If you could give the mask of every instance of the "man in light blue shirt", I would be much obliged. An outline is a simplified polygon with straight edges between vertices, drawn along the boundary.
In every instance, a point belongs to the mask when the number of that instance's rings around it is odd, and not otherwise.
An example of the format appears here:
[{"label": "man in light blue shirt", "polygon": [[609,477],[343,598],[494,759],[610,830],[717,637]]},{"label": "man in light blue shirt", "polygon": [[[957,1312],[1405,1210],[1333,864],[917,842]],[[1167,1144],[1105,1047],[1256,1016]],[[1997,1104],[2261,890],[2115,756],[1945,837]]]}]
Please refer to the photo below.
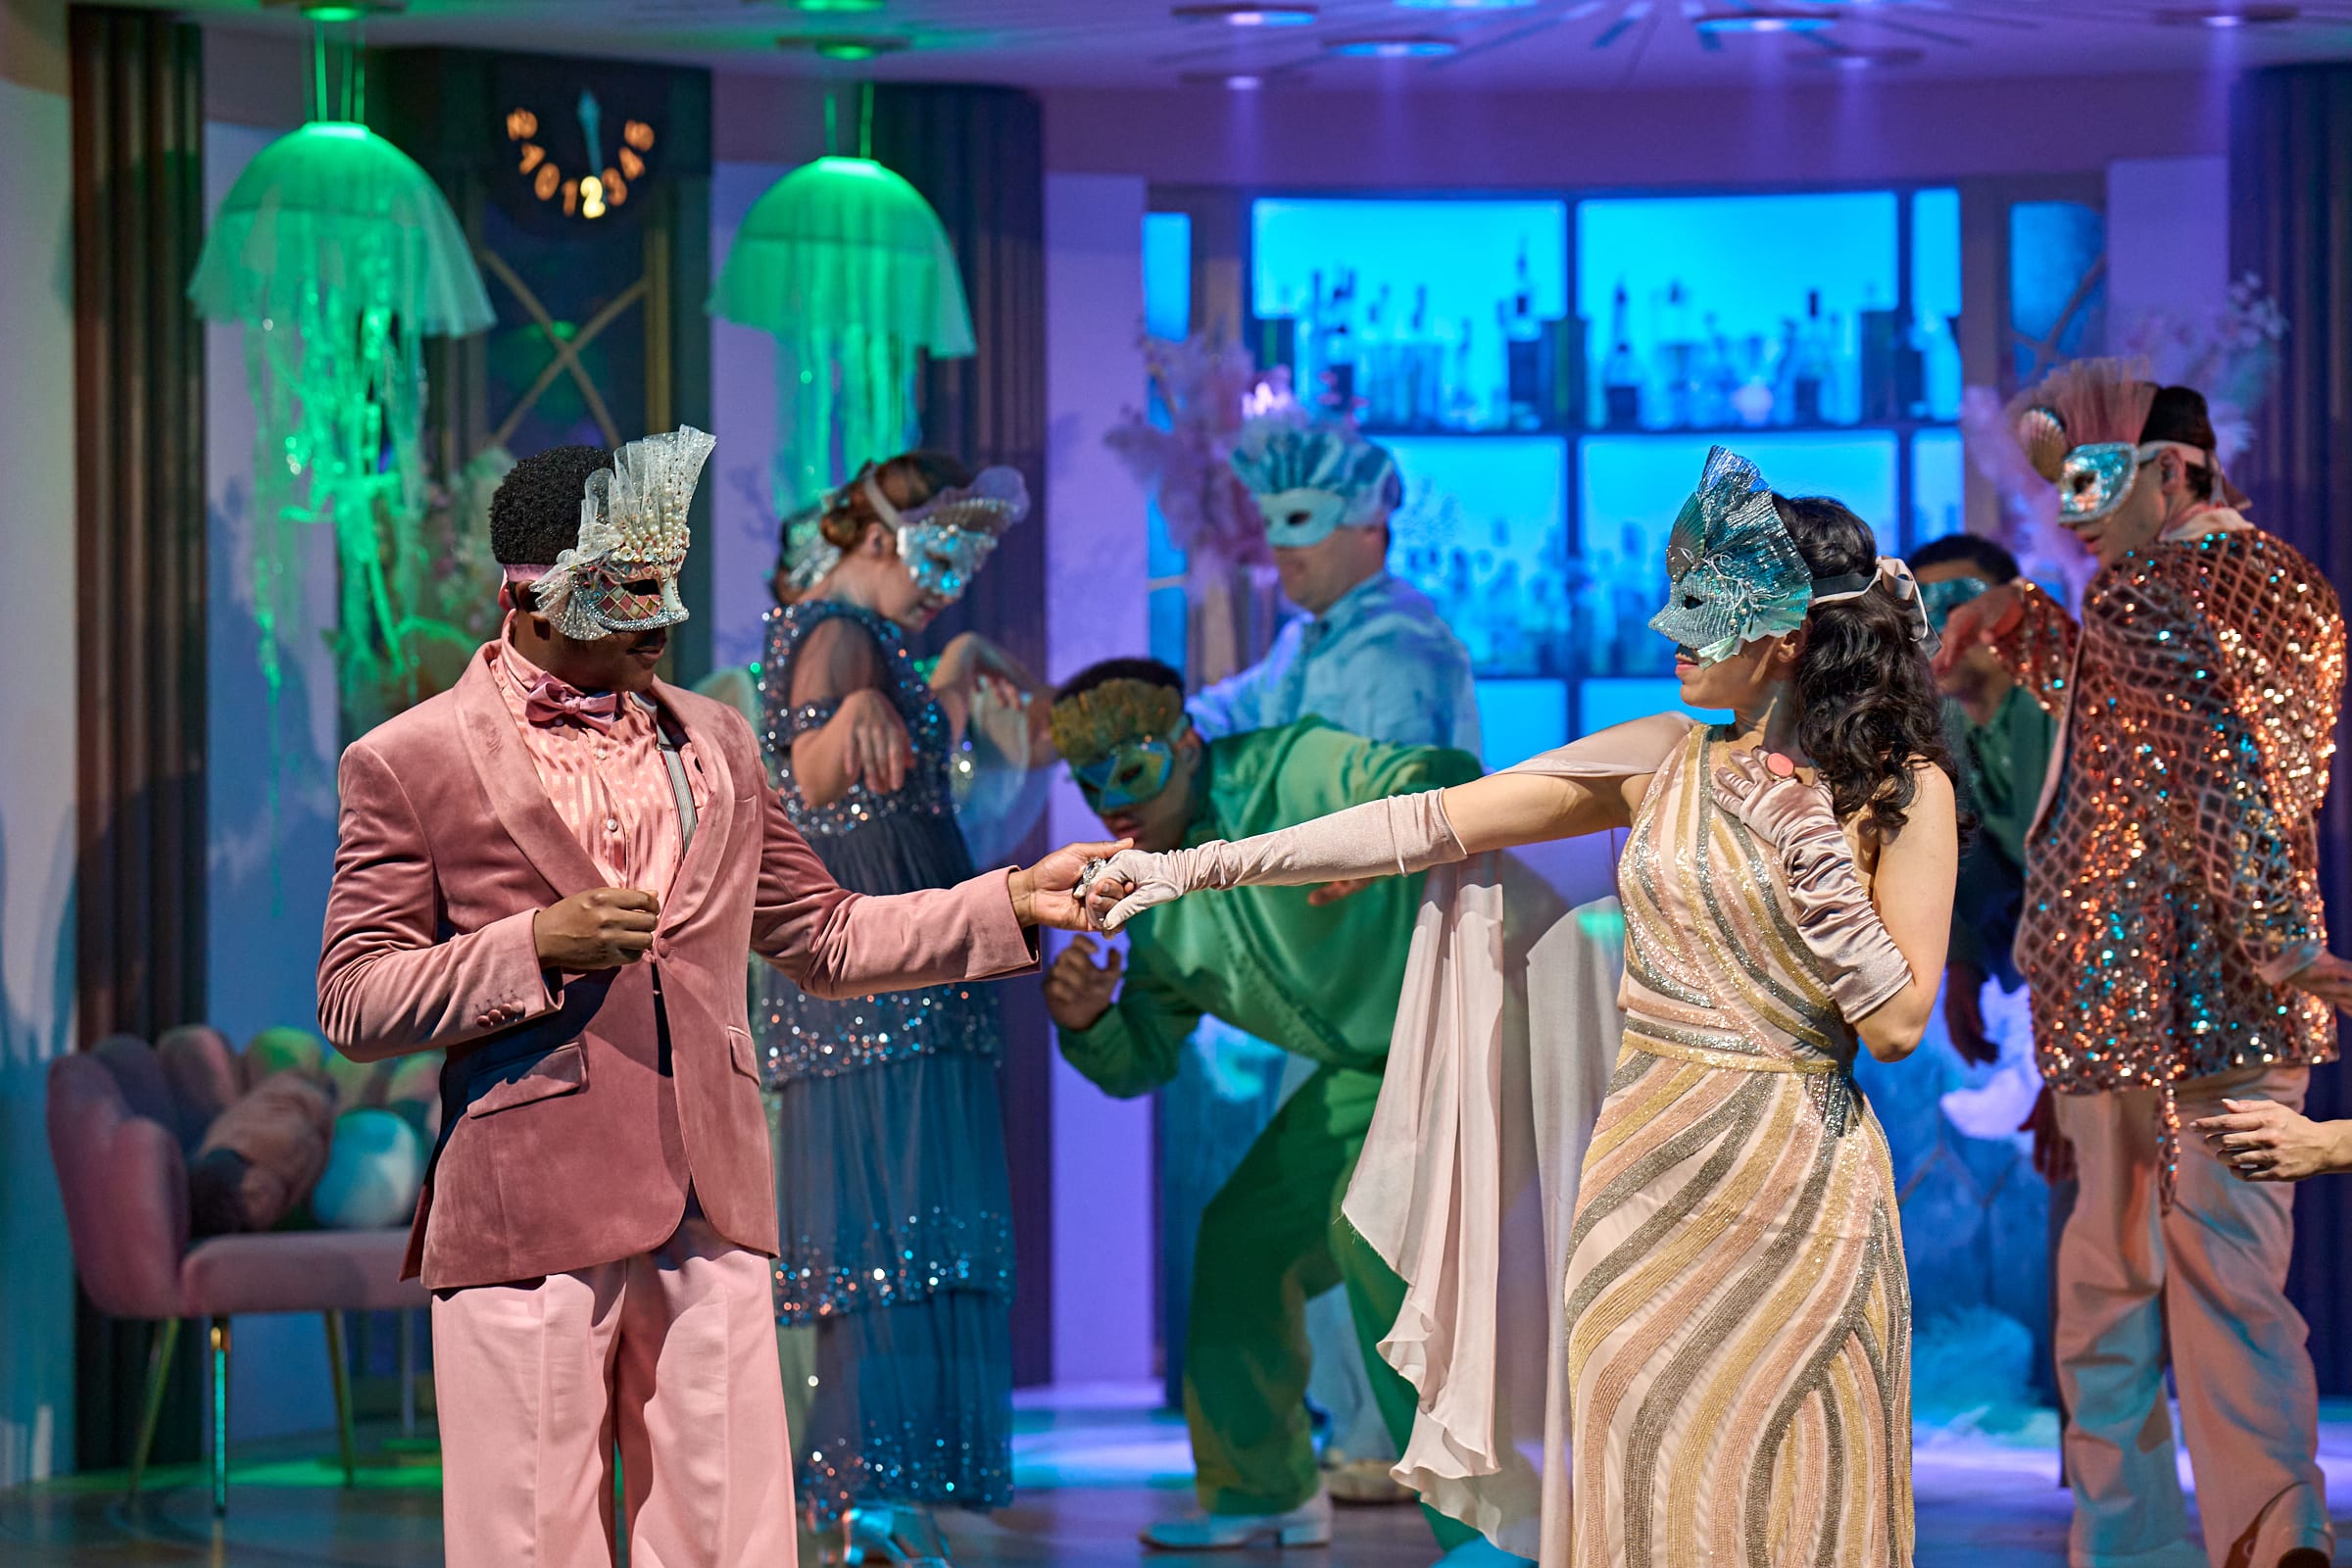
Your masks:
[{"label": "man in light blue shirt", "polygon": [[1247,426],[1231,462],[1260,506],[1285,597],[1308,614],[1286,625],[1260,662],[1197,694],[1188,705],[1196,727],[1207,738],[1289,724],[1312,713],[1350,733],[1394,744],[1452,747],[1479,756],[1479,724],[1469,656],[1428,597],[1387,571],[1390,516],[1402,495],[1394,460],[1384,449],[1347,433],[1268,418]]}]

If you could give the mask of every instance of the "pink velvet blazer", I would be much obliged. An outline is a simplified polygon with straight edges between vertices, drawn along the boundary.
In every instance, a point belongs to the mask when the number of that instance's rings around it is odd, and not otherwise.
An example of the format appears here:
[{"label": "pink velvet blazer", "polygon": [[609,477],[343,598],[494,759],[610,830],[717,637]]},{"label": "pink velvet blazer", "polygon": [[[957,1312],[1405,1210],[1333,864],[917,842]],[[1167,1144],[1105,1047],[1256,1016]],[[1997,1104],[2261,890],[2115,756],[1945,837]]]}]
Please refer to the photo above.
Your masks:
[{"label": "pink velvet blazer", "polygon": [[603,880],[547,797],[481,655],[456,686],[381,725],[347,749],[340,766],[341,824],[318,975],[320,1024],[337,1049],[359,1061],[444,1047],[443,1130],[414,1226],[406,1269],[433,1290],[522,1280],[610,1262],[656,1248],[681,1223],[690,1186],[710,1223],[734,1244],[772,1255],[778,1243],[770,1155],[746,1002],[746,955],[756,951],[815,996],[834,998],[1020,972],[1036,960],[1000,870],[951,889],[873,899],[843,890],[782,814],[745,719],[729,707],[662,683],[654,695],[681,722],[712,787],[644,961],[581,977],[542,973],[533,948],[534,913]]}]

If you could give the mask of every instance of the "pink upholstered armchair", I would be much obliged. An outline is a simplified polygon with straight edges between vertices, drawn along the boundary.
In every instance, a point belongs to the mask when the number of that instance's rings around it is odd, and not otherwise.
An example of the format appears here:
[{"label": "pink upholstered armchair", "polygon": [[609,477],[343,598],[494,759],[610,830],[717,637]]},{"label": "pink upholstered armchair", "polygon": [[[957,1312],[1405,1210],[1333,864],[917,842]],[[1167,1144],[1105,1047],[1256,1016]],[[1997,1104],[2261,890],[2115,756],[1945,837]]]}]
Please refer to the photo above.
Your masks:
[{"label": "pink upholstered armchair", "polygon": [[316,1311],[324,1315],[346,1485],[352,1485],[356,1460],[342,1322],[345,1310],[420,1309],[429,1299],[417,1282],[399,1279],[406,1230],[284,1232],[218,1236],[192,1244],[187,1151],[201,1137],[219,1087],[235,1081],[234,1057],[217,1034],[206,1039],[174,1054],[170,1069],[143,1042],[121,1036],[52,1063],[48,1080],[47,1127],[79,1279],[96,1307],[111,1315],[159,1321],[127,1492],[137,1494],[157,1426],[165,1381],[184,1318],[207,1319],[211,1351],[212,1486],[215,1514],[226,1512],[227,1381],[231,1318],[236,1314]]}]

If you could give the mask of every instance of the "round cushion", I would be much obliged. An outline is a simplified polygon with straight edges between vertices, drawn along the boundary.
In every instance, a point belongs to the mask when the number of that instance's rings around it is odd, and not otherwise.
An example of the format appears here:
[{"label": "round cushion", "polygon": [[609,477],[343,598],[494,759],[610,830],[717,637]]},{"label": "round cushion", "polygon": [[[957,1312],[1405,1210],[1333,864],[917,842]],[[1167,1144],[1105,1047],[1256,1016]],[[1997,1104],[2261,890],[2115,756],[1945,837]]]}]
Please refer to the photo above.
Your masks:
[{"label": "round cushion", "polygon": [[347,1111],[337,1118],[326,1165],[311,1195],[312,1215],[324,1228],[352,1230],[382,1228],[406,1223],[413,1218],[424,1172],[424,1147],[419,1133],[408,1118],[388,1109],[368,1107]]},{"label": "round cushion", "polygon": [[306,1030],[287,1026],[277,1026],[262,1030],[246,1046],[244,1054],[246,1083],[256,1085],[276,1072],[291,1069],[322,1074],[326,1068],[327,1049],[318,1036]]}]

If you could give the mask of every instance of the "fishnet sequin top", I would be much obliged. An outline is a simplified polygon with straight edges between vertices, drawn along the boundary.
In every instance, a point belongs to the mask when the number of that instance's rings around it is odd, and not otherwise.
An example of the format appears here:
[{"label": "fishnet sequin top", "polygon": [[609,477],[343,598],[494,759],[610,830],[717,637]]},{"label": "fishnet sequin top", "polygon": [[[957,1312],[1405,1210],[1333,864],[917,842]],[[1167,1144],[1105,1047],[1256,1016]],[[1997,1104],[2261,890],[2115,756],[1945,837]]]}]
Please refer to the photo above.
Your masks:
[{"label": "fishnet sequin top", "polygon": [[2325,950],[2327,934],[2317,878],[2316,813],[2326,792],[2345,667],[2345,634],[2337,596],[2304,557],[2276,537],[2243,527],[2152,546],[2101,570],[2086,589],[2081,624],[2032,583],[2021,584],[2026,614],[1995,652],[2061,723],[2055,775],[2028,841],[2027,888],[2016,956],[2031,987],[2040,1067],[2053,1089],[2075,1093],[2158,1085],[2258,1063],[2316,1064],[2336,1054],[2332,1009],[2280,982]]}]

